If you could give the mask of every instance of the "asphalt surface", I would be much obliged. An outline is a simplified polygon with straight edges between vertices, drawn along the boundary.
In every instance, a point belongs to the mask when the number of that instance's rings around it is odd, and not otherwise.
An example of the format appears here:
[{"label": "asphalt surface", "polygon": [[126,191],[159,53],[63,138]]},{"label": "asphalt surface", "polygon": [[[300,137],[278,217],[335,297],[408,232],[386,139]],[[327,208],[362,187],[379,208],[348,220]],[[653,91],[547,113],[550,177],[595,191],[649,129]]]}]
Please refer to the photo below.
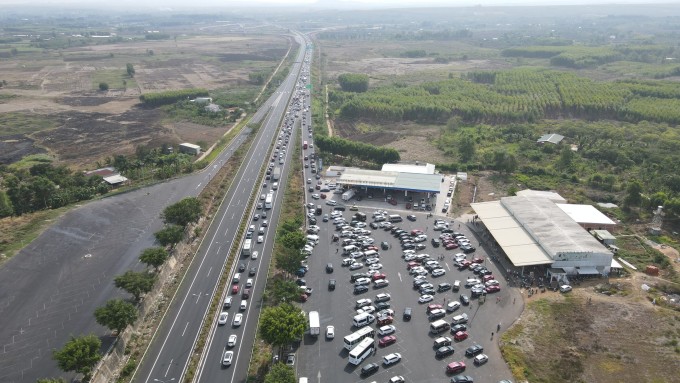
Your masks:
[{"label": "asphalt surface", "polygon": [[[167,206],[185,197],[198,195],[216,171],[246,139],[249,133],[246,128],[204,171],[135,191],[88,203],[67,213],[0,269],[0,317],[2,321],[0,328],[0,382],[34,382],[39,378],[60,376],[71,380],[75,375],[61,372],[51,357],[52,350],[61,347],[71,336],[92,333],[101,337],[104,351],[112,341],[108,330],[96,324],[93,318],[93,311],[111,298],[126,296],[113,285],[113,278],[127,270],[144,268],[137,260],[141,251],[154,245],[153,233],[163,227],[158,214]],[[280,94],[274,94],[253,117],[253,123],[262,120]]]},{"label": "asphalt surface", "polygon": [[[190,357],[213,295],[222,293],[217,283],[226,263],[226,257],[232,244],[240,247],[241,238],[234,237],[243,218],[250,220],[253,211],[244,211],[250,196],[268,192],[272,186],[273,181],[264,189],[258,177],[264,163],[269,163],[271,144],[277,136],[280,123],[288,106],[288,101],[294,89],[305,51],[303,44],[290,74],[277,90],[269,115],[265,119],[254,144],[248,153],[235,178],[236,184],[229,190],[219,209],[194,260],[173,300],[163,321],[134,378],[135,382],[182,381]],[[243,324],[233,329],[239,336],[239,345],[234,348],[235,358],[229,370],[222,370],[220,366],[222,352],[228,335],[208,349],[207,362],[199,372],[202,381],[218,381],[245,382],[250,354],[254,338],[254,330],[259,312],[259,302],[266,278],[266,269],[270,261],[276,224],[285,185],[285,176],[293,153],[290,149],[282,166],[283,170],[279,189],[275,193],[274,209],[267,211],[270,221],[263,244],[254,245],[254,250],[261,252],[257,261],[242,260],[250,267],[256,264],[258,271],[247,310],[239,311],[240,295],[234,295],[234,303],[229,311],[228,325],[220,326],[220,330],[231,327],[232,320],[237,312],[243,313]],[[240,282],[242,289],[247,278],[247,270]],[[216,318],[206,318],[217,327]],[[256,243],[257,233],[252,238]],[[212,351],[219,356],[210,355]]]},{"label": "asphalt surface", "polygon": [[[429,333],[429,321],[426,314],[426,304],[418,304],[419,293],[411,287],[413,279],[408,273],[398,239],[382,229],[371,229],[376,246],[387,240],[392,249],[380,251],[384,272],[390,282],[389,286],[378,289],[372,287],[365,293],[355,296],[350,278],[351,273],[368,271],[367,267],[354,271],[342,266],[342,247],[330,241],[336,227],[330,222],[323,222],[320,218],[317,224],[321,229],[319,233],[320,241],[309,260],[310,269],[305,278],[307,285],[314,288],[315,292],[303,306],[305,311],[319,311],[322,335],[317,338],[306,335],[302,345],[297,351],[297,374],[314,382],[333,383],[367,381],[385,382],[394,375],[403,375],[407,382],[447,382],[452,375],[446,374],[445,367],[449,362],[464,360],[467,366],[465,373],[482,382],[494,382],[512,377],[510,371],[502,359],[497,343],[498,338],[496,327],[501,322],[503,332],[521,313],[521,298],[517,291],[508,288],[497,268],[488,259],[485,263],[501,282],[502,292],[487,295],[486,303],[481,304],[474,298],[469,307],[464,306],[443,318],[450,322],[452,316],[465,312],[470,318],[468,325],[469,338],[461,342],[454,342],[455,353],[440,360],[436,359],[432,341],[439,336],[454,336],[447,331],[436,336]],[[348,353],[343,347],[343,337],[357,330],[352,325],[356,300],[363,298],[375,299],[376,293],[391,293],[391,307],[395,312],[395,320],[397,343],[377,350],[376,355],[369,357],[359,367],[347,363]],[[458,271],[451,258],[459,251],[432,247],[429,240],[440,233],[432,230],[434,218],[427,218],[427,214],[395,210],[394,206],[374,200],[357,202],[359,209],[368,215],[367,224],[372,222],[371,215],[377,209],[387,210],[393,214],[416,214],[417,222],[406,221],[395,224],[405,230],[424,229],[428,235],[427,248],[419,252],[434,256],[445,255],[446,275],[436,278],[428,275],[428,280],[434,284],[459,280],[464,284],[471,271]],[[487,364],[477,367],[464,355],[465,349],[473,344],[481,344],[490,360]],[[479,250],[467,256],[486,257],[486,252],[472,232],[463,224],[455,222],[450,227],[465,234]],[[459,292],[436,293],[432,303],[444,303],[459,299],[460,292],[470,296],[469,289],[463,286]],[[377,373],[364,379],[359,376],[360,367],[372,361],[382,366]],[[386,369],[382,365],[382,357],[393,352],[402,353],[402,361]],[[328,340],[323,336],[327,325],[335,326],[336,335],[334,340]],[[312,200],[308,195],[308,202],[322,205],[324,214],[332,212],[332,207],[324,204],[324,199]],[[413,319],[404,323],[402,316],[405,307],[413,308]],[[327,285],[330,278],[337,279],[336,291],[328,291]],[[334,263],[334,273],[328,274],[325,270],[326,263]],[[343,215],[349,223],[354,213],[348,209]],[[328,197],[339,201],[341,195],[326,193]],[[307,172],[304,177],[314,179],[314,175]],[[375,322],[371,326],[378,328]]]}]

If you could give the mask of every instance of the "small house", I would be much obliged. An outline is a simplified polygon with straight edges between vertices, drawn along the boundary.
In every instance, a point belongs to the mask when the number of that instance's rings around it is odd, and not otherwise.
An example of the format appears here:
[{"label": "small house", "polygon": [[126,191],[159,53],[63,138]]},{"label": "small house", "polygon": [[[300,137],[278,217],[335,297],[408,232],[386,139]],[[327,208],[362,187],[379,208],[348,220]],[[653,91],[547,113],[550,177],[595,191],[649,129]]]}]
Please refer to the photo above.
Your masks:
[{"label": "small house", "polygon": [[202,152],[200,146],[194,144],[188,143],[182,143],[180,144],[179,145],[179,152],[182,153],[193,155],[198,155]]}]

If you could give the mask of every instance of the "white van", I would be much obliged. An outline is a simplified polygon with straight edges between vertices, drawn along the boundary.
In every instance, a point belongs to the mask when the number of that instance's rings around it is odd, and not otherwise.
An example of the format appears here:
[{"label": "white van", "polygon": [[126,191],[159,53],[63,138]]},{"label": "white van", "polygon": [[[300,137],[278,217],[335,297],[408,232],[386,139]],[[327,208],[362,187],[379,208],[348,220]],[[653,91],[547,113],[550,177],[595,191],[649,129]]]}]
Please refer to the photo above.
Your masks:
[{"label": "white van", "polygon": [[447,331],[450,327],[449,323],[444,320],[440,320],[430,323],[430,333],[434,334],[438,334],[442,332]]},{"label": "white van", "polygon": [[317,235],[307,235],[306,238],[308,242],[312,242],[315,245],[317,245],[319,241],[319,236]]},{"label": "white van", "polygon": [[299,379],[299,383],[308,383],[308,379],[305,377],[300,377]]},{"label": "white van", "polygon": [[235,284],[240,282],[240,273],[235,273],[233,279],[233,283]]},{"label": "white van", "polygon": [[356,327],[363,327],[370,324],[375,320],[375,316],[372,315],[368,313],[362,313],[353,317],[353,325]]},{"label": "white van", "polygon": [[348,245],[350,246],[345,246],[343,249],[343,253],[346,254],[348,254],[352,252],[357,250],[358,248],[354,245]]},{"label": "white van", "polygon": [[373,250],[368,250],[363,253],[366,258],[377,257],[379,257],[379,253],[377,251]]}]

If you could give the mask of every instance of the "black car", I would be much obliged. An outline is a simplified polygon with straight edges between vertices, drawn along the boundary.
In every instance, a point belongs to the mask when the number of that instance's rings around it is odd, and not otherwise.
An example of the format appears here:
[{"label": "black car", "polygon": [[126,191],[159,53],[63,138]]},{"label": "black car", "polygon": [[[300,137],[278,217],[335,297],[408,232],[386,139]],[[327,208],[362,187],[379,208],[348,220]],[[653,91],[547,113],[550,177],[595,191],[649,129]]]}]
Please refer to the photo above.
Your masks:
[{"label": "black car", "polygon": [[382,250],[388,250],[389,248],[389,243],[385,241],[383,241],[382,243],[381,241],[381,246]]},{"label": "black car", "polygon": [[298,286],[304,286],[306,285],[306,281],[303,279],[298,279],[295,281]]},{"label": "black car", "polygon": [[467,295],[463,294],[460,295],[460,300],[463,305],[469,305],[470,301],[469,297]]},{"label": "black car", "polygon": [[420,295],[435,295],[436,293],[436,291],[432,288],[420,288],[419,291]]},{"label": "black car", "polygon": [[347,208],[343,205],[338,205],[334,207],[333,210],[338,211],[345,211],[346,209]]},{"label": "black car", "polygon": [[366,277],[366,274],[364,273],[355,273],[351,275],[350,280],[353,284],[357,279],[361,278]]},{"label": "black car", "polygon": [[438,284],[437,292],[444,292],[450,290],[451,290],[452,286],[450,283],[445,283],[447,282]]},{"label": "black car", "polygon": [[334,269],[332,263],[328,263],[326,266],[326,272],[328,273],[332,273]]},{"label": "black car", "polygon": [[316,218],[315,218],[311,217],[313,218],[309,218],[309,224],[312,225],[316,225],[317,221]]},{"label": "black car", "polygon": [[379,311],[390,308],[390,303],[388,302],[380,302],[376,304],[375,305],[376,309]]},{"label": "black car", "polygon": [[336,280],[334,279],[330,279],[328,285],[328,290],[331,291],[335,290],[336,284]]},{"label": "black car", "polygon": [[360,285],[362,286],[356,286],[354,289],[354,294],[359,294],[364,293],[368,291],[368,286],[364,285]]},{"label": "black car", "polygon": [[464,324],[459,324],[452,326],[450,330],[452,334],[454,334],[461,331],[465,331],[467,330],[467,326]]},{"label": "black car", "polygon": [[480,345],[474,344],[476,345],[471,346],[466,349],[465,354],[468,357],[473,357],[483,352],[484,348]]},{"label": "black car", "polygon": [[416,221],[416,219],[417,219],[415,215],[407,215],[406,218],[411,221]]},{"label": "black car", "polygon": [[455,350],[454,349],[452,346],[443,346],[436,350],[436,357],[438,358],[442,358],[449,355],[453,354]]},{"label": "black car", "polygon": [[376,363],[369,363],[361,368],[361,373],[360,373],[362,377],[366,377],[371,375],[378,371],[379,367],[380,366]]},{"label": "black car", "polygon": [[239,264],[239,272],[241,272],[245,271],[246,265],[244,263],[240,263],[242,264]]},{"label": "black car", "polygon": [[470,253],[474,252],[477,249],[471,246],[465,245],[458,248],[462,251],[467,254]]},{"label": "black car", "polygon": [[410,307],[408,307],[404,309],[403,318],[404,321],[409,321],[411,320],[412,310]]},{"label": "black car", "polygon": [[424,279],[413,280],[413,285],[414,289],[418,289],[420,285],[427,283],[428,283],[428,281]]},{"label": "black car", "polygon": [[375,222],[373,222],[368,225],[374,230],[378,229],[379,227],[379,225]]},{"label": "black car", "polygon": [[256,274],[257,268],[255,267],[251,267],[249,271],[249,276],[254,276]]},{"label": "black car", "polygon": [[416,245],[412,243],[405,243],[401,246],[403,250],[411,249],[415,249]]},{"label": "black car", "polygon": [[440,247],[441,241],[437,238],[432,238],[431,241],[432,246],[436,248]]},{"label": "black car", "polygon": [[464,375],[458,375],[451,378],[451,383],[473,383],[474,381],[472,377]]}]

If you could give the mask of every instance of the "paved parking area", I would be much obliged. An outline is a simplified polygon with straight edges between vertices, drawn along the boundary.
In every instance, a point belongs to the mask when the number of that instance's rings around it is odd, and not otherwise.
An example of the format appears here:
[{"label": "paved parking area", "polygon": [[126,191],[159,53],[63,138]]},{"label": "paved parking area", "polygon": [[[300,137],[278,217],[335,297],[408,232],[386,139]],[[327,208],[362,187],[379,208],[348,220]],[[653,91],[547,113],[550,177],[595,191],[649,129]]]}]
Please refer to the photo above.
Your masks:
[{"label": "paved parking area", "polygon": [[[310,270],[305,277],[308,286],[314,287],[314,293],[303,306],[305,311],[320,311],[322,334],[327,325],[335,325],[336,339],[327,341],[322,335],[317,339],[307,335],[298,351],[297,373],[300,377],[304,376],[319,382],[384,382],[394,375],[401,375],[409,382],[447,382],[451,376],[445,373],[445,366],[452,361],[465,361],[467,368],[465,373],[480,382],[494,382],[511,377],[510,372],[502,359],[496,343],[498,335],[491,336],[500,321],[504,329],[519,316],[522,310],[521,297],[516,289],[509,289],[494,264],[487,260],[486,264],[501,281],[502,290],[498,293],[488,295],[486,303],[482,304],[474,298],[470,305],[447,315],[445,319],[450,322],[451,317],[464,311],[471,317],[468,325],[470,337],[464,341],[454,343],[455,353],[441,360],[436,359],[432,341],[437,337],[429,333],[429,321],[426,314],[426,304],[422,305],[417,302],[419,294],[412,286],[413,279],[408,273],[398,240],[382,229],[371,230],[377,246],[384,240],[392,246],[388,251],[380,251],[383,270],[390,282],[389,286],[381,289],[370,288],[368,292],[354,296],[350,275],[355,272],[340,266],[342,259],[342,251],[336,243],[330,241],[335,228],[330,222],[323,222],[319,218],[320,240],[308,262]],[[378,347],[376,354],[368,358],[358,367],[347,363],[348,352],[343,348],[343,337],[357,330],[351,327],[357,298],[372,298],[380,292],[391,293],[391,307],[395,312],[395,321],[397,342],[382,349]],[[385,209],[390,213],[403,215],[416,214],[416,222],[405,220],[397,225],[406,230],[421,229],[428,235],[427,248],[420,252],[429,254],[436,259],[441,255],[446,256],[441,262],[447,274],[438,278],[427,277],[434,284],[459,280],[464,281],[473,272],[461,271],[454,267],[452,259],[456,252],[432,247],[429,240],[433,235],[438,237],[440,233],[433,230],[433,218],[427,219],[427,212],[415,212],[403,209],[403,203],[395,207],[374,199],[358,201],[357,206],[368,216],[367,223],[372,222],[371,215],[376,208]],[[490,360],[487,364],[476,368],[464,354],[465,349],[473,344],[481,344]],[[464,223],[452,222],[451,228],[466,234],[478,251],[468,256],[486,257],[485,251],[471,230]],[[434,303],[444,303],[459,299],[459,293],[471,294],[463,286],[458,293],[450,291],[435,295]],[[380,363],[381,367],[377,373],[365,379],[359,376],[360,367],[371,362]],[[393,352],[401,352],[403,360],[396,364],[384,369],[381,363],[383,356]],[[407,323],[402,320],[404,307],[413,307],[413,319]],[[337,279],[336,291],[328,291],[327,285],[330,278]],[[334,272],[328,275],[324,269],[329,262],[334,264]],[[343,214],[349,223],[355,212],[347,210]],[[332,207],[322,204],[324,213],[329,213]],[[447,332],[439,335],[453,336]],[[369,271],[366,267],[357,271]]]}]

